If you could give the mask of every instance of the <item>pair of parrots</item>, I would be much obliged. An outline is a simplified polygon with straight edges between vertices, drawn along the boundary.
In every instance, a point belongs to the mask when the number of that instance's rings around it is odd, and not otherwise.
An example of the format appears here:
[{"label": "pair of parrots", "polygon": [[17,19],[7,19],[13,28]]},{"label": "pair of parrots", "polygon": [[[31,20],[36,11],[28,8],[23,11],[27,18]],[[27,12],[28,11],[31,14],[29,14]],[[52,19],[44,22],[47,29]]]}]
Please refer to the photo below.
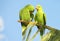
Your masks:
[{"label": "pair of parrots", "polygon": [[[42,7],[39,5],[36,6],[36,7],[35,9],[33,5],[29,4],[27,5],[23,8],[20,10],[19,15],[20,20],[25,20],[23,21],[29,22],[33,20],[34,19],[36,23],[37,21],[37,24],[41,24],[43,26],[36,25],[39,30],[40,28],[40,35],[43,36],[45,29],[44,25],[46,25],[46,16],[43,10],[42,11]],[[23,22],[21,22],[22,28],[22,34],[23,36],[25,31],[26,31],[28,23],[27,24]],[[36,8],[37,11],[35,17],[33,13]]]}]

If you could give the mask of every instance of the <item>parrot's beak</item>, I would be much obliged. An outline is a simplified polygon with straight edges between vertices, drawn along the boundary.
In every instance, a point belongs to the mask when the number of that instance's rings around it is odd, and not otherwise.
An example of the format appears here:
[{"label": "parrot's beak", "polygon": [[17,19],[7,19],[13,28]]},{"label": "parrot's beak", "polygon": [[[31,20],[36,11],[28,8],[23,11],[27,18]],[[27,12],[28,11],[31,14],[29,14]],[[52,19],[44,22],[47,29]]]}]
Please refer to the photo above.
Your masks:
[{"label": "parrot's beak", "polygon": [[33,10],[34,11],[30,11],[30,15],[31,14],[35,11]]},{"label": "parrot's beak", "polygon": [[37,9],[37,8],[38,7],[34,8]]},{"label": "parrot's beak", "polygon": [[37,10],[38,10],[38,7],[34,8]]}]

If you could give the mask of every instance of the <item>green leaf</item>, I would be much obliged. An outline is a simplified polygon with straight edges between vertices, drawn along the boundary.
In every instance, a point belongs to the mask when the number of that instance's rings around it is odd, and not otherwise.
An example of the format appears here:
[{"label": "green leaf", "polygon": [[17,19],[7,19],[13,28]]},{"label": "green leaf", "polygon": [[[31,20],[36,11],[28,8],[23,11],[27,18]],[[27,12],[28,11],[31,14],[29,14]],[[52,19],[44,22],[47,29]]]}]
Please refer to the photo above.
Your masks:
[{"label": "green leaf", "polygon": [[32,31],[32,26],[29,30],[26,41],[28,41],[31,33]]},{"label": "green leaf", "polygon": [[59,30],[55,29],[57,30],[51,31],[45,35],[42,39],[42,41],[60,41],[60,30]]},{"label": "green leaf", "polygon": [[37,31],[32,37],[30,40],[31,41],[35,40],[34,39],[40,31],[41,30],[37,30]]}]

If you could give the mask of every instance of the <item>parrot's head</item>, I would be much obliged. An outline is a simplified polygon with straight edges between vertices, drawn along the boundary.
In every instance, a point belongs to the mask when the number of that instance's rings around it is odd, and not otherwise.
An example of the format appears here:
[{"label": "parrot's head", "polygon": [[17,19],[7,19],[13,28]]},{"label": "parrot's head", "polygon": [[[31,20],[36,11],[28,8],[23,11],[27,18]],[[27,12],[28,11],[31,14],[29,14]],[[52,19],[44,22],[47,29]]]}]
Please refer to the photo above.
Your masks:
[{"label": "parrot's head", "polygon": [[31,15],[34,11],[34,6],[30,4],[29,4],[25,6],[27,7],[26,8],[29,10],[29,11]]},{"label": "parrot's head", "polygon": [[42,10],[42,6],[38,5],[36,7],[37,12],[38,10]]}]

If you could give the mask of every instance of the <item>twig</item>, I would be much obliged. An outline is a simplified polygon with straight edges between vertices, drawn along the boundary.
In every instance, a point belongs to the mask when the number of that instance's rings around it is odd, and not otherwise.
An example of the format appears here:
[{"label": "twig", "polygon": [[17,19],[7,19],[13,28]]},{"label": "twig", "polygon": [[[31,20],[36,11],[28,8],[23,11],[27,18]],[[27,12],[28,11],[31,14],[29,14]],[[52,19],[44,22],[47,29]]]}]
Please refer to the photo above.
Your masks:
[{"label": "twig", "polygon": [[56,31],[54,30],[58,30],[54,28],[46,25],[47,26],[44,26],[46,29]]},{"label": "twig", "polygon": [[29,24],[29,22],[22,20],[18,20],[19,23]]},{"label": "twig", "polygon": [[[28,24],[31,22],[34,23],[32,24],[35,25],[41,26],[41,24],[37,24],[36,22],[33,22],[32,21],[29,22],[21,20],[18,20],[19,24],[21,22],[27,23],[25,24],[29,23]],[[46,25],[44,25],[45,28],[49,30],[56,30],[56,29]]]}]

